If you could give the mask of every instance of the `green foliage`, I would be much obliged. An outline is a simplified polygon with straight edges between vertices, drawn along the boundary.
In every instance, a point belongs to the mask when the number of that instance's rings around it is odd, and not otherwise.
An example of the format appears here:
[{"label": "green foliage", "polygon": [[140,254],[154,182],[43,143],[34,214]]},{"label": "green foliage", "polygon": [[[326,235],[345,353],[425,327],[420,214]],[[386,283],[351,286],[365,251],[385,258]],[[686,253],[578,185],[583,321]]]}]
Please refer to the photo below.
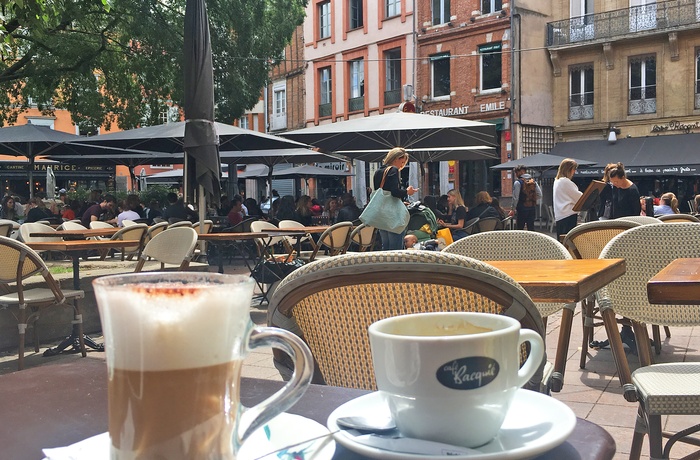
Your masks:
[{"label": "green foliage", "polygon": [[[75,123],[88,130],[113,123],[124,129],[159,123],[159,113],[172,104],[183,107],[183,26],[186,0],[80,0],[0,0],[0,125],[14,123],[20,113],[28,107],[28,96],[47,114],[58,108],[70,110]],[[267,81],[271,62],[280,57],[296,26],[302,23],[307,0],[207,0],[214,63],[216,119],[227,123],[239,117],[258,101],[261,89]]]},{"label": "green foliage", "polygon": [[152,185],[148,185],[146,190],[141,192],[139,195],[142,203],[144,206],[148,206],[151,200],[155,200],[162,206],[167,205],[167,194],[173,190],[168,186],[160,184],[154,184]]}]

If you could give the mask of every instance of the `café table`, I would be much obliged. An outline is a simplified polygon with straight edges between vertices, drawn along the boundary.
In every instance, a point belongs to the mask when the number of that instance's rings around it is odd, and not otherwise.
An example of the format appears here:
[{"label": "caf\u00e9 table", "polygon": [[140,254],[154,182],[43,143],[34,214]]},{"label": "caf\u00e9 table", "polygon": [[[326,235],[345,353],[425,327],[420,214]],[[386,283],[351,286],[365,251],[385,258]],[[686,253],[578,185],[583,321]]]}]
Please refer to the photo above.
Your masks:
[{"label": "caf\u00e9 table", "polygon": [[647,282],[647,294],[650,303],[655,304],[686,305],[700,304],[700,258],[680,258],[674,260]]},{"label": "caf\u00e9 table", "polygon": [[[87,240],[81,239],[77,240],[34,242],[30,242],[26,244],[31,248],[39,251],[56,251],[63,252],[71,256],[72,260],[73,289],[80,290],[80,257],[84,254],[91,250],[110,249],[139,244],[137,240]],[[57,347],[48,349],[44,352],[44,356],[53,356],[59,354],[69,346],[73,345],[73,349],[79,349],[78,342],[78,326],[74,325],[70,335],[65,338]],[[103,350],[105,345],[96,343],[93,339],[84,334],[84,343],[91,348],[97,350]],[[32,233],[31,236],[39,235]]]},{"label": "caf\u00e9 table", "polygon": [[[576,303],[583,300],[625,273],[626,268],[624,259],[561,259],[557,260],[511,260],[485,261],[507,274],[520,284],[535,302],[568,303]],[[565,307],[562,312],[562,332],[559,337],[555,359],[555,371],[550,380],[551,391],[558,392],[563,388],[564,369],[567,359],[566,352],[569,347],[573,311]]]},{"label": "caf\u00e9 table", "polygon": [[83,229],[73,230],[58,230],[51,232],[32,232],[29,236],[36,237],[60,237],[66,240],[80,240],[95,237],[110,237],[120,230],[120,228],[115,227],[113,228]]},{"label": "caf\u00e9 table", "polygon": [[327,225],[320,225],[304,226],[300,224],[299,227],[292,227],[280,228],[276,230],[278,232],[287,236],[291,237],[295,236],[297,239],[296,243],[293,245],[299,255],[301,252],[301,242],[304,236],[308,235],[317,234],[321,234],[327,230],[331,226]]},{"label": "caf\u00e9 table", "polygon": [[[66,446],[107,431],[107,370],[105,362],[101,359],[88,357],[69,363],[46,365],[0,376],[0,402],[5,420],[12,421],[13,429],[0,430],[0,443],[4,458],[30,460],[39,460],[43,458],[41,448]],[[573,432],[563,444],[536,458],[540,460],[559,460],[566,459],[589,460],[611,460],[616,450],[615,442],[608,432],[596,424],[579,418]],[[362,390],[327,386],[311,385],[303,397],[288,412],[306,417],[325,425],[327,418],[333,410],[342,404],[369,392]],[[258,379],[244,378],[241,385],[241,401],[246,406],[257,404],[282,386],[283,382]],[[333,460],[364,460],[368,459],[337,444]]]}]

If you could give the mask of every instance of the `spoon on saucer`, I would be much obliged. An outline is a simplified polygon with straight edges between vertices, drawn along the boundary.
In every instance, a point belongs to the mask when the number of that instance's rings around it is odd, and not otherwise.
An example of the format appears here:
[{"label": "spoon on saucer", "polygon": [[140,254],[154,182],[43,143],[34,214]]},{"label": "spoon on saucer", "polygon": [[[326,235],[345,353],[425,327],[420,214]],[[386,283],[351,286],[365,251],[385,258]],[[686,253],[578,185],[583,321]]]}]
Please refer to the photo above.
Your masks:
[{"label": "spoon on saucer", "polygon": [[339,427],[358,430],[361,431],[379,433],[391,431],[396,429],[396,425],[391,417],[374,417],[370,418],[362,416],[347,416],[337,418],[336,422]]}]

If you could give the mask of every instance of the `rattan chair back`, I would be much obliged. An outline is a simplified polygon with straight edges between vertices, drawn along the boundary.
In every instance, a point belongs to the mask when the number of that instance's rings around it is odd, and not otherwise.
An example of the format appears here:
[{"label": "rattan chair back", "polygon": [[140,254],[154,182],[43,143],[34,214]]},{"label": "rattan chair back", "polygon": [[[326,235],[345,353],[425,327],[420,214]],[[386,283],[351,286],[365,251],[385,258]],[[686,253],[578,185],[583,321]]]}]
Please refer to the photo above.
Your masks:
[{"label": "rattan chair back", "polygon": [[193,228],[193,223],[187,220],[179,220],[171,223],[169,223],[169,227],[167,228],[187,227]]},{"label": "rattan chair back", "polygon": [[589,222],[577,226],[568,232],[563,243],[566,248],[570,251],[574,258],[583,259],[595,259],[599,257],[602,250],[609,241],[619,234],[631,228],[637,227],[643,224],[631,220],[615,219]]},{"label": "rattan chair back", "polygon": [[671,225],[660,223],[639,226],[628,230],[614,237],[602,250],[599,258],[624,258],[626,263],[626,273],[597,292],[597,298],[601,313],[605,321],[606,329],[625,394],[626,400],[635,401],[634,388],[629,386],[631,379],[629,367],[615,323],[615,315],[621,315],[631,320],[636,337],[636,341],[641,365],[651,364],[651,349],[645,324],[692,327],[700,325],[700,305],[650,305],[647,295],[647,282],[674,259],[699,257],[700,251],[700,225],[696,223],[678,223]]},{"label": "rattan chair back", "polygon": [[177,265],[179,270],[186,270],[192,258],[198,239],[198,233],[192,228],[180,227],[178,228],[169,228],[158,233],[149,240],[139,257],[135,272],[142,271],[144,264],[149,258],[161,263],[161,270],[165,268],[165,264]]},{"label": "rattan chair back", "polygon": [[352,230],[350,237],[351,243],[354,243],[357,247],[357,252],[364,252],[372,249],[375,243],[378,232],[376,228],[363,223]]},{"label": "rattan chair back", "polygon": [[144,247],[153,238],[158,234],[168,228],[168,222],[159,222],[161,223],[156,223],[148,227],[146,234],[144,238]]},{"label": "rattan chair back", "polygon": [[85,230],[86,228],[81,223],[72,221],[66,221],[61,224],[57,229],[58,230]]},{"label": "rattan chair back", "polygon": [[642,225],[652,224],[656,224],[662,222],[658,218],[650,216],[643,216],[627,216],[618,218],[617,220],[624,220],[636,222]]},{"label": "rattan chair back", "polygon": [[[39,317],[40,310],[47,307],[66,304],[68,298],[73,300],[74,318],[74,323],[79,326],[79,338],[82,356],[86,356],[82,332],[82,318],[76,299],[84,296],[83,291],[73,290],[63,290],[50,273],[47,266],[38,254],[25,244],[16,240],[5,237],[0,237],[0,283],[7,285],[12,285],[11,291],[0,295],[0,307],[9,309],[17,322],[19,334],[19,341],[18,370],[24,369],[25,332],[28,326],[34,326],[35,352],[39,353],[39,341],[35,323]],[[28,288],[24,283],[30,277],[39,273],[43,278],[43,284],[39,287]],[[36,285],[36,278],[33,278],[32,285]]]},{"label": "rattan chair back", "polygon": [[350,237],[353,227],[353,223],[348,221],[343,222],[339,222],[331,226],[322,233],[316,243],[314,250],[309,253],[303,253],[299,256],[307,262],[313,261],[323,257],[331,257],[346,253],[350,242]]},{"label": "rattan chair back", "polygon": [[36,222],[31,223],[24,223],[20,225],[20,235],[21,241],[25,243],[36,242],[43,242],[60,241],[62,237],[37,237],[29,236],[33,233],[44,232],[55,232],[54,228],[48,225]]},{"label": "rattan chair back", "polygon": [[[544,335],[542,319],[530,298],[520,285],[498,269],[479,261],[458,255],[429,251],[382,251],[346,254],[319,260],[301,267],[282,280],[272,296],[268,310],[268,324],[290,330],[301,336],[309,345],[317,363],[315,381],[337,386],[371,389],[376,388],[367,329],[369,325],[383,318],[412,313],[439,311],[469,311],[505,314],[519,320],[523,326]],[[276,365],[282,370],[287,366],[284,353],[275,352]],[[538,373],[533,385],[538,388],[543,375]]]},{"label": "rattan chair back", "polygon": [[7,219],[0,219],[0,236],[10,237],[10,235],[11,235],[15,225],[19,225],[17,223],[11,220]]},{"label": "rattan chair back", "polygon": [[657,218],[663,222],[671,223],[680,222],[700,222],[700,219],[692,215],[688,214],[670,214],[666,215],[662,215]]},{"label": "rattan chair back", "polygon": [[114,225],[111,224],[107,222],[101,221],[91,221],[89,225],[90,229],[107,229],[114,228]]},{"label": "rattan chair back", "polygon": [[136,241],[139,243],[127,245],[121,248],[121,260],[125,260],[126,255],[131,259],[134,255],[138,256],[142,250],[146,233],[148,229],[148,225],[144,224],[135,224],[128,227],[124,227],[117,231],[110,239],[114,241],[119,240],[129,240]]},{"label": "rattan chair back", "polygon": [[484,218],[480,218],[477,223],[478,229],[478,233],[492,231],[501,229],[501,219],[494,217],[486,217]]},{"label": "rattan chair back", "polygon": [[206,234],[211,232],[213,228],[213,221],[211,220],[204,220],[203,223],[203,231],[201,225],[199,221],[193,224],[192,223],[192,228],[198,233]]}]

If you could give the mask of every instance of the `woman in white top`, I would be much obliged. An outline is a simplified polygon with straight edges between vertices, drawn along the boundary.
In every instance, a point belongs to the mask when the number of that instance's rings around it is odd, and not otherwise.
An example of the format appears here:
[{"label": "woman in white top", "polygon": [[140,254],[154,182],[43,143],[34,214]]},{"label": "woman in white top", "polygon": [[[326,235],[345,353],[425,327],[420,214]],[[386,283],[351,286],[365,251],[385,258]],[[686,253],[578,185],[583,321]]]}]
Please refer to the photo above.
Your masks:
[{"label": "woman in white top", "polygon": [[571,179],[573,176],[578,166],[575,160],[566,158],[560,164],[554,184],[553,189],[553,205],[558,239],[563,235],[565,235],[577,225],[577,213],[572,209],[575,204],[582,195],[582,193]]}]

